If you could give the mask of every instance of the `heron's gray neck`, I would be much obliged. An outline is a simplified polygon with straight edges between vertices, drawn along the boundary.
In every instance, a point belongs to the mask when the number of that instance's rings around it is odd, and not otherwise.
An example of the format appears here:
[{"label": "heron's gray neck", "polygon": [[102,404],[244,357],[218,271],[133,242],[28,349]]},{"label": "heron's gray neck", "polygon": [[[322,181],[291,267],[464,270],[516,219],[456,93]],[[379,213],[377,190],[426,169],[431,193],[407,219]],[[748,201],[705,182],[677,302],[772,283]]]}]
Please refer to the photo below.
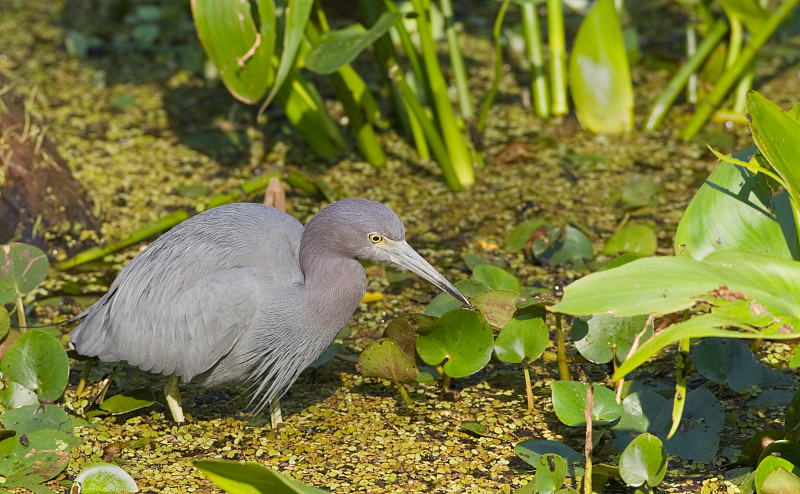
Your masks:
[{"label": "heron's gray neck", "polygon": [[[320,243],[310,240],[304,235],[300,250],[300,263],[305,279],[305,298],[313,323],[309,326],[331,332],[331,339],[347,323],[362,300],[366,290],[366,276],[362,266],[358,260],[340,255],[331,250],[320,248]],[[308,245],[315,246],[310,249]]]}]

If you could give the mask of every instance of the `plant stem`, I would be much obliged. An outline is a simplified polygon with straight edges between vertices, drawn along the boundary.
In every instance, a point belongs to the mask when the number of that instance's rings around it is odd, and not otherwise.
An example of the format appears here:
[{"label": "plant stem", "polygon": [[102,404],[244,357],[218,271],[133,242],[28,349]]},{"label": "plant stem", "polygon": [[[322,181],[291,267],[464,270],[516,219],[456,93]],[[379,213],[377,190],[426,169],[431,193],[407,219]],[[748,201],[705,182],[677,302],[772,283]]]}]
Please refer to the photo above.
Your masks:
[{"label": "plant stem", "polygon": [[467,81],[467,77],[462,56],[460,50],[454,23],[454,16],[451,0],[440,0],[440,5],[445,22],[445,31],[452,70],[455,84],[462,118],[466,121],[474,120],[474,113],[472,105],[470,101],[470,96]]},{"label": "plant stem", "polygon": [[405,403],[407,407],[412,407],[414,403],[413,401],[409,395],[406,388],[404,384],[402,383],[397,382],[396,384],[403,400]]},{"label": "plant stem", "polygon": [[746,69],[754,59],[760,49],[778,27],[789,15],[800,0],[785,0],[770,15],[759,30],[751,35],[735,64],[724,72],[705,101],[700,105],[690,121],[680,134],[680,138],[685,139],[691,138],[698,133],[719,106]]},{"label": "plant stem", "polygon": [[564,380],[566,381],[571,380],[569,369],[566,357],[566,352],[563,332],[561,318],[561,314],[557,313],[555,314],[556,322],[557,351],[560,380]]},{"label": "plant stem", "polygon": [[27,328],[26,318],[22,296],[21,294],[18,294],[16,300],[16,306],[19,328],[19,333],[22,334],[26,332]]},{"label": "plant stem", "polygon": [[592,415],[594,402],[593,391],[593,387],[590,382],[586,392],[586,398],[585,419],[586,423],[585,442],[585,473],[583,479],[584,494],[592,494],[592,452],[593,448],[592,431]]},{"label": "plant stem", "polygon": [[[694,56],[697,51],[697,36],[695,23],[693,21],[687,24],[686,29],[687,56],[690,60]],[[697,74],[694,70],[689,76],[686,89],[686,98],[689,103],[693,105],[697,104],[697,86],[698,78]]]},{"label": "plant stem", "polygon": [[503,70],[502,47],[500,41],[501,30],[504,17],[511,0],[504,0],[496,17],[493,31],[494,37],[495,58],[494,63],[494,71],[492,83],[483,105],[481,111],[476,127],[478,132],[483,132],[485,129],[485,124],[488,114],[498,90],[499,80]]},{"label": "plant stem", "polygon": [[547,0],[548,22],[548,37],[550,49],[550,69],[552,100],[552,111],[555,116],[562,116],[567,114],[569,110],[567,101],[566,82],[566,56],[565,39],[562,4],[560,0]]},{"label": "plant stem", "polygon": [[655,130],[660,126],[668,111],[691,75],[697,71],[728,31],[728,24],[720,18],[714,25],[706,37],[701,43],[692,57],[682,65],[656,99],[643,129],[649,131]]},{"label": "plant stem", "polygon": [[676,357],[676,390],[674,400],[672,419],[673,420],[671,428],[667,436],[667,440],[671,438],[679,426],[686,399],[686,391],[687,379],[690,369],[689,351],[690,349],[690,338],[684,338],[679,341],[679,348]]},{"label": "plant stem", "polygon": [[550,113],[549,102],[549,97],[542,50],[541,36],[538,16],[536,11],[537,6],[531,3],[523,3],[521,6],[524,38],[530,67],[531,85],[532,96],[536,113],[541,118],[548,118]]},{"label": "plant stem", "polygon": [[741,20],[736,16],[730,16],[730,33],[726,57],[725,68],[728,69],[734,65],[741,53],[743,34],[743,26]]},{"label": "plant stem", "polygon": [[530,412],[533,410],[533,398],[531,381],[529,369],[528,365],[523,363],[523,369],[526,387],[527,407],[527,411]]}]

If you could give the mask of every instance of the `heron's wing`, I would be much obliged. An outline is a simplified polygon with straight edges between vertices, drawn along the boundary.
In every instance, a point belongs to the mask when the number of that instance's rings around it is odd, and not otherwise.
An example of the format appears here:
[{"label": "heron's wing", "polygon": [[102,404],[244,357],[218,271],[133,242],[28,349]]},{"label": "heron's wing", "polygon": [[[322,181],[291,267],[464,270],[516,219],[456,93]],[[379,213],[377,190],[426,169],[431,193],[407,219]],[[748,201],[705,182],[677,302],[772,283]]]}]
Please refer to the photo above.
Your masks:
[{"label": "heron's wing", "polygon": [[217,271],[197,279],[189,286],[174,286],[183,282],[166,277],[149,279],[155,286],[140,286],[135,283],[126,283],[107,295],[108,299],[88,314],[71,339],[79,353],[97,357],[104,361],[125,361],[146,371],[167,375],[175,373],[186,381],[210,368],[223,356],[229,352],[235,342],[248,327],[257,312],[261,294],[259,283],[247,268],[234,268]]}]

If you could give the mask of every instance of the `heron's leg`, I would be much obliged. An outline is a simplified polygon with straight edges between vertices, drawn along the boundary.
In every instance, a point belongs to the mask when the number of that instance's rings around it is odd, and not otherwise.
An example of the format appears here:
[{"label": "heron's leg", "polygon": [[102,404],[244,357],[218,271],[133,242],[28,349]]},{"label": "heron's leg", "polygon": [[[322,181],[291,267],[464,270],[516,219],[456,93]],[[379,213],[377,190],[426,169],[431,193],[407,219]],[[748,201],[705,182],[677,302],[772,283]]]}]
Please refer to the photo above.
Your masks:
[{"label": "heron's leg", "polygon": [[177,375],[173,374],[168,379],[168,380],[164,390],[167,403],[174,420],[178,423],[182,423],[185,422],[184,414],[181,405],[181,396],[177,386]]},{"label": "heron's leg", "polygon": [[86,365],[81,377],[77,386],[76,393],[76,397],[80,397],[85,389],[87,380],[88,380],[90,371],[92,367],[93,359],[86,360]]},{"label": "heron's leg", "polygon": [[279,399],[278,397],[273,397],[270,401],[269,406],[270,410],[271,422],[272,427],[274,428],[282,422],[282,416]]}]

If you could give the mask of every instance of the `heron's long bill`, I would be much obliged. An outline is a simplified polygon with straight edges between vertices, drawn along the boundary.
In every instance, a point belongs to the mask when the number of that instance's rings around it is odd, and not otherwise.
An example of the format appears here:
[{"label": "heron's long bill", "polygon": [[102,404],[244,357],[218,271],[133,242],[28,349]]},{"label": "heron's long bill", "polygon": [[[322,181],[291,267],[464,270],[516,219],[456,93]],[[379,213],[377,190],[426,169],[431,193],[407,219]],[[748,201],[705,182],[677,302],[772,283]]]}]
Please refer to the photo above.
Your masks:
[{"label": "heron's long bill", "polygon": [[405,241],[396,242],[386,239],[381,248],[388,253],[393,263],[404,269],[414,273],[422,277],[440,289],[448,293],[469,307],[472,307],[466,297],[429,263],[422,257]]}]

